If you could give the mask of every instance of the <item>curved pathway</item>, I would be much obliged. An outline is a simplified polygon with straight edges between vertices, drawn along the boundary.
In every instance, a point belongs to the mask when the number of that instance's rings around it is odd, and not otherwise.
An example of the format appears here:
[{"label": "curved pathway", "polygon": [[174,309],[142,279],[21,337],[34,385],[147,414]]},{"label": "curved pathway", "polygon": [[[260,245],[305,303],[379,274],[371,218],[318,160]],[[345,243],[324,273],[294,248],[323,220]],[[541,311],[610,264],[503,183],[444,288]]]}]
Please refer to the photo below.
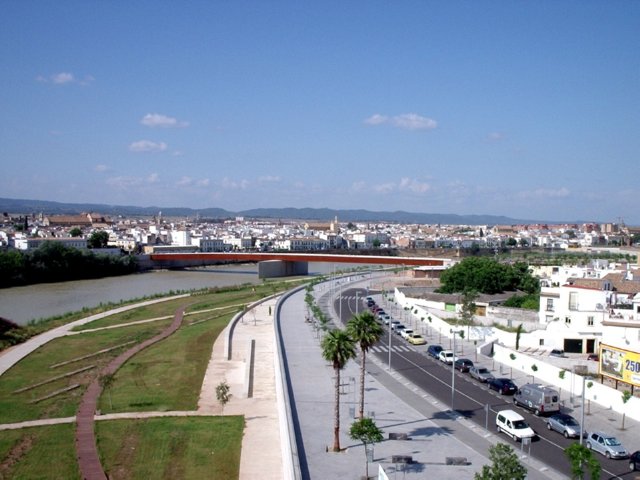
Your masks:
[{"label": "curved pathway", "polygon": [[173,322],[161,333],[139,344],[124,352],[109,363],[91,383],[83,395],[76,418],[76,454],[82,478],[88,480],[108,480],[100,461],[95,436],[95,414],[98,398],[102,390],[100,383],[100,378],[106,375],[112,375],[128,360],[134,355],[151,345],[170,336],[181,326],[186,305],[179,308],[175,313]]}]

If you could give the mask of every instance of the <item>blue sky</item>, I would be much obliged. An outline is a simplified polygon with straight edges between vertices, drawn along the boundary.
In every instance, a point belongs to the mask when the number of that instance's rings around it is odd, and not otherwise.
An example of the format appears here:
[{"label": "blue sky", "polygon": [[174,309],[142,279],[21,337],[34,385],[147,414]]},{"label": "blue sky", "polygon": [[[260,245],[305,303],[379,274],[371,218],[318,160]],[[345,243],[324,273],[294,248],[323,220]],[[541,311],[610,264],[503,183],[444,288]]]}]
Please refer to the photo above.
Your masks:
[{"label": "blue sky", "polygon": [[311,2],[257,1],[0,1],[0,161],[0,197],[147,206],[219,207],[234,210],[262,207],[319,207],[438,213],[507,215],[519,219],[616,221],[620,216],[628,224],[640,225],[640,172],[640,1],[333,1]]}]

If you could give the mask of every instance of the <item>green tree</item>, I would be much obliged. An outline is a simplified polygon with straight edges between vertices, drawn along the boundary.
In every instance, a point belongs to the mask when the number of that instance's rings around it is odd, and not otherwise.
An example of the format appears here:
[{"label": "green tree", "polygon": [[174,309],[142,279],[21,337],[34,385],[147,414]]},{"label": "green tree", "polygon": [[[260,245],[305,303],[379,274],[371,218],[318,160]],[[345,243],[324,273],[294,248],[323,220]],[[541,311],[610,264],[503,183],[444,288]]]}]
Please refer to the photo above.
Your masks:
[{"label": "green tree", "polygon": [[76,226],[69,231],[69,233],[71,236],[72,237],[78,237],[82,235],[82,230]]},{"label": "green tree", "polygon": [[87,246],[90,248],[103,248],[107,246],[109,235],[106,231],[96,231],[92,233],[87,242]]},{"label": "green tree", "polygon": [[369,479],[368,464],[368,460],[366,456],[367,450],[367,445],[378,443],[383,440],[383,435],[382,431],[371,418],[365,417],[361,417],[352,424],[350,430],[350,438],[354,440],[362,442],[365,448],[365,466],[366,478]]},{"label": "green tree", "polygon": [[381,244],[380,240],[378,238],[374,238],[372,242],[372,247],[375,248],[379,248]]},{"label": "green tree", "polygon": [[474,290],[480,293],[493,294],[505,291],[523,290],[528,293],[535,293],[539,291],[539,282],[531,273],[527,264],[519,261],[512,265],[503,264],[493,259],[485,257],[468,257],[452,267],[442,272],[441,279],[441,287],[437,290],[441,293],[457,293],[467,290]]},{"label": "green tree", "polygon": [[515,238],[509,237],[506,243],[506,245],[509,247],[513,247],[517,246],[517,241]]},{"label": "green tree", "polygon": [[336,329],[328,332],[323,339],[321,344],[323,357],[332,364],[335,376],[334,381],[335,390],[334,395],[334,442],[332,450],[336,452],[340,451],[340,440],[339,436],[340,428],[340,373],[348,361],[356,356],[354,341],[349,336],[344,330]]},{"label": "green tree", "polygon": [[462,295],[462,301],[460,311],[458,317],[459,323],[462,325],[472,325],[477,306],[475,302],[478,296],[477,292],[473,290],[465,290]]},{"label": "green tree", "polygon": [[498,443],[489,448],[489,457],[492,463],[490,466],[486,465],[483,466],[481,472],[475,474],[475,480],[525,480],[527,473],[527,469],[519,462],[517,454],[513,450],[511,446],[502,443]]},{"label": "green tree", "polygon": [[585,446],[578,443],[574,443],[565,449],[565,454],[569,460],[571,465],[571,476],[572,480],[580,480],[584,479],[585,472],[584,469],[586,467],[590,475],[591,480],[596,480],[600,478],[601,466],[593,454],[592,451]]},{"label": "green tree", "polygon": [[523,325],[521,322],[517,327],[516,331],[515,348],[517,350],[519,350],[520,342],[523,329]]},{"label": "green tree", "polygon": [[[632,398],[632,394],[629,390],[625,390],[622,394],[623,408],[624,409],[624,405],[626,405],[628,401]],[[626,415],[624,410],[623,411],[622,418],[622,422],[621,429],[624,430],[625,428],[625,417]]]},{"label": "green tree", "polygon": [[351,339],[359,345],[360,349],[360,389],[359,412],[359,419],[364,418],[364,400],[365,390],[364,386],[366,362],[366,355],[371,347],[380,340],[384,332],[382,326],[376,322],[374,317],[368,310],[351,318],[347,324],[347,332]]}]

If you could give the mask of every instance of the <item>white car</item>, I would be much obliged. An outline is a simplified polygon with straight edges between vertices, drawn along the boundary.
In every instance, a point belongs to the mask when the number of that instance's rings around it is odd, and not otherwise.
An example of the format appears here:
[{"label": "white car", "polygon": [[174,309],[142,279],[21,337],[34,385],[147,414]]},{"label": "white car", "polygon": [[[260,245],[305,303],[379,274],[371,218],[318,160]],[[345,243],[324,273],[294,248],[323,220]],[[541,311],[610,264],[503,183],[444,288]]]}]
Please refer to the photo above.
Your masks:
[{"label": "white car", "polygon": [[512,410],[504,410],[497,413],[496,420],[496,427],[498,432],[503,432],[512,438],[516,441],[522,441],[523,438],[532,438],[536,436],[535,432],[527,423],[521,415]]},{"label": "white car", "polygon": [[409,338],[414,332],[412,329],[406,328],[402,330],[401,329],[400,334],[405,340]]},{"label": "white car", "polygon": [[440,361],[448,364],[452,364],[455,360],[456,359],[454,354],[453,351],[449,350],[443,350],[439,353],[438,358]]}]

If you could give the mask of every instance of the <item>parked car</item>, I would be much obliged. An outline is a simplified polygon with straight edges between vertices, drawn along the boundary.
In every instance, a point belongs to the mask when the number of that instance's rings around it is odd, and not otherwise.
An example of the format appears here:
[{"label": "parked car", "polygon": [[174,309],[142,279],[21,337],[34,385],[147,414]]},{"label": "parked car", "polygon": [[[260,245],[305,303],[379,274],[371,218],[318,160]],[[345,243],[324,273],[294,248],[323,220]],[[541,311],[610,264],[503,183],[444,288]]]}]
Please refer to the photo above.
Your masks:
[{"label": "parked car", "polygon": [[599,431],[595,431],[588,434],[586,443],[586,447],[600,453],[608,458],[620,459],[629,457],[629,454],[619,441],[613,436]]},{"label": "parked car", "polygon": [[463,373],[468,372],[470,368],[474,366],[473,362],[471,360],[464,358],[459,358],[455,360],[454,368],[458,370]]},{"label": "parked car", "polygon": [[499,412],[496,417],[496,426],[498,432],[503,432],[511,437],[516,441],[522,441],[523,438],[532,438],[536,435],[534,431],[527,423],[521,415],[512,410],[504,410]]},{"label": "parked car", "polygon": [[599,361],[599,355],[596,353],[592,353],[587,356],[587,360],[594,361]]},{"label": "parked car", "polygon": [[517,386],[511,379],[507,378],[493,378],[487,382],[490,389],[497,391],[502,395],[513,395],[517,390]]},{"label": "parked car", "polygon": [[485,383],[494,378],[494,377],[486,367],[474,366],[469,369],[469,375],[473,378],[481,382]]},{"label": "parked car", "polygon": [[640,470],[640,451],[636,451],[630,455],[629,460],[629,468],[631,471]]},{"label": "parked car", "polygon": [[548,418],[547,423],[547,428],[563,434],[565,438],[579,438],[581,429],[580,425],[574,417],[566,414],[558,413]]},{"label": "parked car", "polygon": [[560,411],[559,396],[559,392],[551,387],[545,386],[538,384],[526,384],[518,389],[513,398],[514,404],[528,409],[536,415],[555,413]]},{"label": "parked car", "polygon": [[407,338],[408,342],[409,342],[414,345],[423,345],[427,343],[425,339],[420,334],[416,334],[414,333]]},{"label": "parked car", "polygon": [[408,337],[414,334],[414,331],[412,329],[408,328],[405,328],[399,332],[403,339],[408,339]]},{"label": "parked car", "polygon": [[427,354],[432,357],[436,359],[438,359],[439,354],[443,349],[443,347],[439,345],[435,344],[434,345],[430,345],[427,350]]},{"label": "parked car", "polygon": [[559,357],[563,358],[566,357],[564,350],[558,349],[552,349],[550,353],[548,354],[551,356]]},{"label": "parked car", "polygon": [[391,320],[389,324],[389,328],[393,331],[396,327],[397,326],[402,324],[399,321],[395,320]]},{"label": "parked car", "polygon": [[399,323],[395,323],[395,322],[391,324],[391,328],[395,333],[399,334],[399,331],[405,329],[406,327],[405,325],[398,322]]},{"label": "parked car", "polygon": [[438,359],[442,362],[446,363],[447,364],[452,364],[455,360],[455,356],[452,350],[441,350],[438,355]]}]

